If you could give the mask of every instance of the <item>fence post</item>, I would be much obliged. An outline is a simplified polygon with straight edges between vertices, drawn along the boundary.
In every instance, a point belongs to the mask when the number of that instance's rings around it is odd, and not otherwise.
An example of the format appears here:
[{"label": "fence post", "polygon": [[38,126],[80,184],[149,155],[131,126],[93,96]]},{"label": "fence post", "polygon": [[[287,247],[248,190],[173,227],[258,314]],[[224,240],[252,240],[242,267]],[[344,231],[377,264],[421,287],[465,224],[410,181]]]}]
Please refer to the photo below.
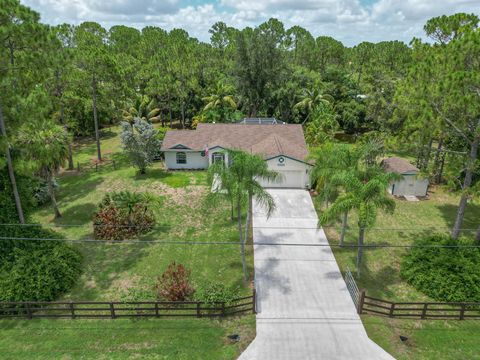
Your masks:
[{"label": "fence post", "polygon": [[113,169],[116,170],[115,160],[112,160],[113,165]]},{"label": "fence post", "polygon": [[113,302],[110,303],[110,308],[111,318],[114,319],[115,317],[115,311]]},{"label": "fence post", "polygon": [[98,172],[98,164],[96,161],[95,166],[95,171]]},{"label": "fence post", "polygon": [[390,307],[389,316],[391,319],[393,316],[395,307],[395,303],[392,303]]},{"label": "fence post", "polygon": [[222,312],[222,317],[225,317],[226,313],[225,306],[225,302],[222,302],[221,310]]},{"label": "fence post", "polygon": [[357,308],[357,312],[359,315],[362,314],[363,310],[363,307],[365,299],[365,290],[361,290],[359,299]]},{"label": "fence post", "polygon": [[159,313],[158,302],[155,302],[155,316],[158,317],[159,317]]},{"label": "fence post", "polygon": [[80,172],[80,164],[78,160],[77,163],[77,171]]},{"label": "fence post", "polygon": [[461,305],[461,306],[459,319],[462,320],[464,320],[466,306],[463,302]]},{"label": "fence post", "polygon": [[73,302],[70,302],[69,307],[70,305],[71,317],[73,319],[75,319],[75,315],[74,304]]},{"label": "fence post", "polygon": [[424,319],[426,318],[428,303],[425,303],[422,311],[421,318]]},{"label": "fence post", "polygon": [[32,316],[32,311],[30,305],[30,303],[26,303],[26,307],[27,317],[28,319],[32,319],[33,315]]},{"label": "fence post", "polygon": [[196,314],[197,318],[200,318],[201,316],[201,302],[197,301],[196,306]]},{"label": "fence post", "polygon": [[254,287],[253,286],[252,302],[252,313],[255,314],[257,313],[256,304],[256,288]]}]

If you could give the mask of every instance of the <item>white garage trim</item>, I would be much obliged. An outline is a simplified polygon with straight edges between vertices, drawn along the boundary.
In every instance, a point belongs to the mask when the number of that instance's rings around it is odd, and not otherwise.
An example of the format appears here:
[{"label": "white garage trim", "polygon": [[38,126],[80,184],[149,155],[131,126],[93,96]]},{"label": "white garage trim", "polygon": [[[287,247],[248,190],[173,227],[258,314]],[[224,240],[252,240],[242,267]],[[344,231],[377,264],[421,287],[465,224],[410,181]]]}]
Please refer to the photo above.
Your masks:
[{"label": "white garage trim", "polygon": [[269,169],[279,173],[279,178],[275,181],[268,181],[260,179],[259,181],[261,185],[267,188],[299,188],[303,189],[309,187],[309,172],[312,165],[296,159],[286,156],[281,155],[266,160]]}]

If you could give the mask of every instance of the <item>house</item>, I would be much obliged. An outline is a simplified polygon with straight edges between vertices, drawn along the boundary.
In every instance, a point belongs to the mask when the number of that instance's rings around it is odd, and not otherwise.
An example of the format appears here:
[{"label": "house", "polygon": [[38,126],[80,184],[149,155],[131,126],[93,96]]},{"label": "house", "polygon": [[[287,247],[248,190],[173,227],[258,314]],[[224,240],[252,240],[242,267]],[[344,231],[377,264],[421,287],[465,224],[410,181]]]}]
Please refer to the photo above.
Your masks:
[{"label": "house", "polygon": [[401,175],[401,179],[392,182],[391,186],[388,191],[395,196],[420,196],[422,197],[427,195],[429,180],[419,176],[420,170],[405,159],[397,157],[390,157],[382,161],[383,168],[387,172],[392,172]]},{"label": "house", "polygon": [[281,174],[276,182],[259,181],[266,187],[301,188],[309,188],[309,172],[312,165],[305,160],[308,154],[306,143],[304,137],[302,126],[295,124],[267,124],[258,123],[254,124],[248,122],[235,124],[211,124],[199,123],[196,130],[171,130],[166,133],[161,149],[165,156],[165,165],[167,169],[207,169],[212,163],[220,161],[229,164],[228,149],[239,150],[262,156],[268,164],[268,168]]}]

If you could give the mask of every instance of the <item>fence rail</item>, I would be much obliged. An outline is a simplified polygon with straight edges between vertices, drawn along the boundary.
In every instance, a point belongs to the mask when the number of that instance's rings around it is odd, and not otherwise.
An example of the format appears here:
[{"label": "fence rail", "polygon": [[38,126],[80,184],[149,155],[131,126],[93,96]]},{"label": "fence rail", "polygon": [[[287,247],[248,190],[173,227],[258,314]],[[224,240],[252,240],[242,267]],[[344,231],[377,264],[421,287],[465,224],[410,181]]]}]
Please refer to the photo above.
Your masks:
[{"label": "fence rail", "polygon": [[76,168],[78,172],[82,171],[95,170],[96,172],[107,165],[111,164],[114,171],[116,168],[116,163],[114,159],[104,159],[100,162],[101,161],[96,161],[92,163],[86,164],[81,164],[77,160],[77,164]]},{"label": "fence rail", "polygon": [[360,291],[350,270],[347,268],[344,279],[348,290],[357,309],[358,314],[369,314],[394,318],[425,319],[454,319],[458,320],[475,319],[480,320],[480,302],[395,302],[368,296],[364,290]]},{"label": "fence rail", "polygon": [[359,313],[372,314],[394,318],[429,319],[455,319],[459,320],[474,319],[480,319],[480,303],[476,302],[393,302],[369,296],[362,291],[360,295],[360,302]]},{"label": "fence rail", "polygon": [[82,318],[110,318],[112,319],[126,317],[189,317],[206,318],[223,317],[247,313],[255,313],[255,291],[252,295],[236,299],[228,303],[222,302],[214,302],[210,303],[197,301],[170,302],[166,301],[106,302],[95,301],[47,302],[0,302],[0,318],[25,318],[29,319],[38,318],[67,318],[71,319]]}]

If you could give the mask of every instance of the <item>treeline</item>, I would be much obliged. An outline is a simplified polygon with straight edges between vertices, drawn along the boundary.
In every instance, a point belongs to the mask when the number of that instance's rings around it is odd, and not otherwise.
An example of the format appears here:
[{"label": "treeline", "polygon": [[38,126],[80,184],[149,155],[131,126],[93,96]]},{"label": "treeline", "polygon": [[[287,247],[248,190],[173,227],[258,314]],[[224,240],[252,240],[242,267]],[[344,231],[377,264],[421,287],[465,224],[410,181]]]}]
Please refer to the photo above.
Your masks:
[{"label": "treeline", "polygon": [[[124,120],[131,122],[137,117],[166,126],[189,128],[200,122],[232,122],[244,117],[276,117],[284,122],[304,124],[308,145],[317,146],[338,136],[339,132],[357,137],[378,139],[384,146],[416,155],[418,166],[436,182],[449,181],[454,188],[463,190],[462,208],[473,195],[478,171],[480,68],[478,19],[477,15],[459,14],[435,18],[427,22],[423,30],[430,39],[428,43],[415,39],[408,45],[399,41],[363,42],[353,47],[346,47],[339,41],[327,36],[315,37],[303,27],[295,26],[288,29],[278,20],[272,19],[254,28],[236,29],[218,21],[210,30],[210,43],[201,42],[179,28],[168,32],[152,25],[141,30],[124,26],[114,26],[108,30],[93,21],[74,26],[66,24],[52,27],[41,23],[38,14],[14,0],[5,0],[0,11],[0,124],[5,151],[2,161],[6,161],[14,189],[13,163],[35,158],[38,172],[49,182],[62,162],[62,157],[53,158],[55,147],[41,154],[34,150],[53,138],[58,139],[62,127],[70,140],[75,136],[96,135],[99,161],[101,157],[100,128]],[[71,145],[66,149],[59,142],[57,148],[67,153],[69,168],[73,167]]]}]

